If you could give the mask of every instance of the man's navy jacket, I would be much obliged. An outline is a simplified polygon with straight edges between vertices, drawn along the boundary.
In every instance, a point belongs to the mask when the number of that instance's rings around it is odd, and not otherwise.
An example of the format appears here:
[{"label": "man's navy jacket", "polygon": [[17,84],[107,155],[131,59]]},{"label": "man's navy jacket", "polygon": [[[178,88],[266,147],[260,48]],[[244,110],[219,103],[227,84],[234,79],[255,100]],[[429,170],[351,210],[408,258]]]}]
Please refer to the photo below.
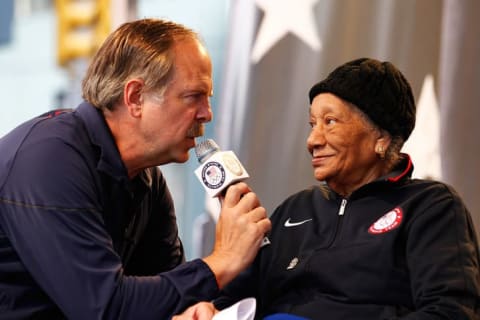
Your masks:
[{"label": "man's navy jacket", "polygon": [[113,138],[101,112],[87,102],[72,111],[53,111],[22,124],[0,140],[0,319],[42,318],[95,319],[167,319],[193,302],[212,299],[219,292],[214,275],[205,263],[198,259],[184,264],[184,254],[178,234],[172,200],[165,181],[158,168],[146,169],[134,179],[129,179]]}]

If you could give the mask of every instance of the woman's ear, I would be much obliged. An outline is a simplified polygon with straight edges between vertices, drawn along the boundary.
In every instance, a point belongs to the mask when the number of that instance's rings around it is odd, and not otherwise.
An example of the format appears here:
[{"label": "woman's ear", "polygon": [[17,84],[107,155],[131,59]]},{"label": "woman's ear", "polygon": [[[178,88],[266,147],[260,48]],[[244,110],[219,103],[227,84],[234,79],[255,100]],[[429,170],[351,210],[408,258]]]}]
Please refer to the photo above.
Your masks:
[{"label": "woman's ear", "polygon": [[124,103],[127,108],[130,115],[134,117],[141,117],[142,112],[143,100],[144,99],[143,95],[144,81],[141,79],[135,78],[127,81],[124,87]]},{"label": "woman's ear", "polygon": [[385,159],[385,155],[390,145],[391,141],[391,136],[386,131],[382,130],[380,130],[380,132],[375,144],[375,151],[381,159]]}]

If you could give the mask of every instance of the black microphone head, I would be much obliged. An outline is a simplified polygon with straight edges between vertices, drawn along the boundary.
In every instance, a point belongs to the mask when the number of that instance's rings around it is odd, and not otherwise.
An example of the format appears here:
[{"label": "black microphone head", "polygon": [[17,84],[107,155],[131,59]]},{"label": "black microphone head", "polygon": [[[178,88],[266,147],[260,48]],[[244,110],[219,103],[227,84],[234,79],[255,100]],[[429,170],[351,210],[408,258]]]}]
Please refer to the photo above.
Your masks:
[{"label": "black microphone head", "polygon": [[195,152],[199,162],[202,163],[207,159],[214,153],[220,150],[219,146],[211,139],[207,139],[195,144],[197,145],[195,147]]}]

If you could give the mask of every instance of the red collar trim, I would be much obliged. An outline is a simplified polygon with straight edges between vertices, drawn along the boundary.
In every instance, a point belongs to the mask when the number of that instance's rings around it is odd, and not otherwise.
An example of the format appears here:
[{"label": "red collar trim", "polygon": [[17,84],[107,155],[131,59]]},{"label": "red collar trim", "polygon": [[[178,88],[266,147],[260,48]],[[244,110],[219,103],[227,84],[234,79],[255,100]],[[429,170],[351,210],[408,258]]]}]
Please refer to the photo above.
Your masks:
[{"label": "red collar trim", "polygon": [[408,175],[411,171],[413,167],[413,164],[411,159],[409,155],[404,153],[402,153],[402,154],[407,162],[407,164],[404,170],[398,175],[394,177],[389,177],[387,180],[391,182],[396,182]]}]

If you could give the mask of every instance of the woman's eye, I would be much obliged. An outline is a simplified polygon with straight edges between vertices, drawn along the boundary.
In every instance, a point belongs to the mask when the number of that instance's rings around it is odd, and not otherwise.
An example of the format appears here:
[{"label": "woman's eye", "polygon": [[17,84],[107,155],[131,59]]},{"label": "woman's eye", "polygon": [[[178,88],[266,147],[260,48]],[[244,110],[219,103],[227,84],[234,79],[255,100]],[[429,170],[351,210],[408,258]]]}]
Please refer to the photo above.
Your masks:
[{"label": "woman's eye", "polygon": [[336,119],[332,118],[327,118],[325,121],[326,124],[329,125],[334,124],[338,121]]}]

